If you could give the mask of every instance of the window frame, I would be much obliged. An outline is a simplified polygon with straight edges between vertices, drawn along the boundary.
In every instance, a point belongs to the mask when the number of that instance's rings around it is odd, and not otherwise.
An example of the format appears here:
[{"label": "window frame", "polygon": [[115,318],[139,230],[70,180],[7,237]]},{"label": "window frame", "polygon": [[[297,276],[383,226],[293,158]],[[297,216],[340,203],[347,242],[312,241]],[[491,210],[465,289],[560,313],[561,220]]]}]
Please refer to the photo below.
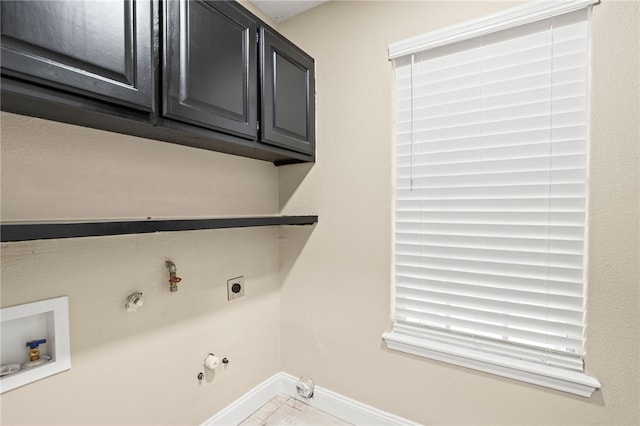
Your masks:
[{"label": "window frame", "polygon": [[[547,365],[535,362],[535,358],[541,353],[537,350],[497,343],[484,343],[480,346],[473,338],[431,329],[420,329],[396,322],[394,313],[394,324],[393,331],[384,333],[382,337],[388,348],[407,353],[526,382],[586,397],[590,397],[594,391],[601,386],[598,380],[580,371],[573,369]],[[389,46],[389,59],[391,60],[422,51],[451,44],[546,19],[559,15],[590,7],[597,4],[600,0],[561,0],[552,2],[532,2],[471,21],[395,43]],[[395,313],[395,301],[391,310]]]}]

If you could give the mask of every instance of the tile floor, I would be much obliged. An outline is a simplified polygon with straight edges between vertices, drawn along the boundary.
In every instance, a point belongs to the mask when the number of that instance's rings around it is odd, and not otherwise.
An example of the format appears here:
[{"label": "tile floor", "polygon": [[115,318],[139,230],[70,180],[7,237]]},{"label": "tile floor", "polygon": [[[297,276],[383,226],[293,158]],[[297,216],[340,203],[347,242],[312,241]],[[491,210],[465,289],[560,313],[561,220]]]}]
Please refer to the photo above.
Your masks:
[{"label": "tile floor", "polygon": [[346,426],[351,424],[300,401],[283,394],[279,394],[242,422],[238,426],[254,426],[258,425],[265,426],[292,425],[303,426],[301,425],[320,426],[339,425]]}]

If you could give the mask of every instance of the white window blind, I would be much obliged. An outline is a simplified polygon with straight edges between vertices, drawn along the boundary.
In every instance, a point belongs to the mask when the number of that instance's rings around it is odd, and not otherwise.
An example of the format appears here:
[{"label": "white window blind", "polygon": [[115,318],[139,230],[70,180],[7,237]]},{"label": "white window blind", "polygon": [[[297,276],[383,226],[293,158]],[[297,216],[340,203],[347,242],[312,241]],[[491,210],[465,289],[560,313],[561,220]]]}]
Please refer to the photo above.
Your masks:
[{"label": "white window blind", "polygon": [[[590,8],[584,6],[578,10],[535,19],[527,23],[407,54],[394,59],[396,84],[395,223],[395,329],[384,336],[390,347],[429,356],[462,364],[490,363],[480,369],[585,395],[600,387],[596,380],[583,375],[583,351],[585,274],[584,270],[588,136],[589,44]],[[554,379],[522,378],[522,371],[543,372]],[[505,365],[521,373],[504,372]]]}]

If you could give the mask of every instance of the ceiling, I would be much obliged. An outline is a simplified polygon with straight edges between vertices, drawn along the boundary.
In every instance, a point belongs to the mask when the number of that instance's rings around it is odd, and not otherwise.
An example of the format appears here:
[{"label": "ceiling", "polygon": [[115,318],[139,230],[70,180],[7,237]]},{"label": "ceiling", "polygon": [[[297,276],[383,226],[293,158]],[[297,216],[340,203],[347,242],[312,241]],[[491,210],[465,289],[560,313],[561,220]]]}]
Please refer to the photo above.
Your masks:
[{"label": "ceiling", "polygon": [[299,14],[328,1],[329,0],[250,0],[250,2],[272,19],[276,24],[289,18]]}]

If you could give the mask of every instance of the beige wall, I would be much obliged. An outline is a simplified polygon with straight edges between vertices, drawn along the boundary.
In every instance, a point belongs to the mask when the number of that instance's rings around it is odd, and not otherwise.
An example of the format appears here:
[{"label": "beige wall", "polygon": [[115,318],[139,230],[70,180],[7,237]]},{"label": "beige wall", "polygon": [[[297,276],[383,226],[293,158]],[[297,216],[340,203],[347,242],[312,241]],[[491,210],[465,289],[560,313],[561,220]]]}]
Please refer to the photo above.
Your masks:
[{"label": "beige wall", "polygon": [[[72,370],[1,395],[1,424],[198,424],[276,371],[311,375],[319,385],[419,422],[434,424],[638,424],[638,337],[638,4],[604,2],[594,10],[594,79],[590,265],[587,371],[602,381],[603,389],[589,400],[388,351],[379,337],[390,328],[390,210],[391,66],[385,57],[388,43],[510,6],[506,2],[331,2],[283,24],[278,28],[317,58],[318,163],[277,168],[268,163],[2,113],[2,220],[208,216],[287,213],[320,215],[320,223],[314,228],[222,230],[2,244],[2,307],[66,294],[70,297]],[[196,379],[204,355],[211,351],[230,357],[231,363],[200,386]],[[236,302],[225,302],[226,279],[241,274],[247,277],[247,295]],[[166,258],[174,259],[183,282],[178,294],[167,293],[163,263]],[[121,308],[126,295],[139,288],[148,299],[141,311],[130,315]]]},{"label": "beige wall", "polygon": [[[262,381],[280,371],[279,229],[270,227],[10,243],[1,245],[1,303],[3,307],[64,295],[69,295],[72,369],[1,395],[0,424],[114,425],[119,424],[199,424]],[[269,163],[11,114],[1,113],[1,215],[3,221],[166,217],[170,218],[266,215],[278,214],[278,171]],[[229,358],[229,365],[199,383],[196,378],[209,351]],[[241,275],[245,275],[245,297],[229,303],[226,299],[226,280]],[[169,293],[164,260],[173,259],[183,280],[177,293]],[[136,313],[127,313],[123,307],[126,296],[136,290],[144,291],[145,305]]]},{"label": "beige wall", "polygon": [[[294,263],[283,269],[282,300],[282,368],[289,373],[310,375],[320,385],[372,405],[426,424],[577,424],[632,425],[640,423],[638,250],[639,228],[638,128],[639,3],[603,1],[593,11],[593,81],[590,231],[586,363],[587,372],[602,381],[602,390],[587,399],[387,350],[380,335],[390,329],[390,230],[392,103],[392,65],[386,60],[389,43],[511,6],[504,2],[365,2],[331,2],[280,25],[279,29],[315,57],[317,69],[318,158],[315,167],[299,166],[280,169],[280,201],[284,212],[306,210],[318,212],[321,220]],[[286,242],[293,248],[295,237]]]},{"label": "beige wall", "polygon": [[[280,371],[280,323],[278,229],[271,227],[26,242],[1,244],[1,297],[2,307],[64,295],[69,295],[72,370],[1,395],[1,424],[199,424],[263,380]],[[2,112],[2,220],[174,217],[278,214],[277,168],[268,163],[10,114]],[[199,385],[196,377],[208,352],[228,357],[231,363]],[[226,301],[226,279],[245,275],[246,297],[232,302]],[[169,293],[164,260],[173,259],[183,280],[177,293]],[[144,291],[146,303],[138,313],[128,313],[122,308],[127,295],[136,290]]]}]

